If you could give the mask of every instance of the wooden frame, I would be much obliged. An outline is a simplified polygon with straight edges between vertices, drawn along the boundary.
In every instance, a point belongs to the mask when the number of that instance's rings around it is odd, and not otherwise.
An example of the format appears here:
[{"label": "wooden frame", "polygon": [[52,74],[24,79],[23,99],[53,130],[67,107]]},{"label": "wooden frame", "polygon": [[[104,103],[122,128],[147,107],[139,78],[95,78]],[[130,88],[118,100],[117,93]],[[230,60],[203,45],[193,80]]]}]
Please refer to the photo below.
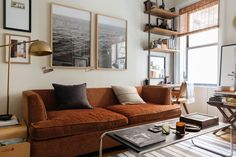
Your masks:
[{"label": "wooden frame", "polygon": [[[127,36],[128,24],[127,20],[110,16],[100,14],[96,14],[96,69],[101,70],[127,70]],[[106,65],[111,67],[101,67],[99,64],[99,53],[100,55],[99,48],[100,43],[99,38],[99,31],[100,33],[99,26],[99,17],[109,20],[114,20],[113,23],[119,24],[123,22],[124,26],[123,25],[125,34],[124,36],[125,44],[124,42],[125,48],[124,57],[120,57],[123,58],[125,60],[122,66],[124,67],[122,68],[120,68],[118,63],[117,63],[119,59],[118,55],[119,55],[118,49],[118,44],[122,44],[121,42],[117,44],[116,44],[115,48],[116,46],[115,54],[116,52],[116,58],[115,56],[116,63],[112,63],[112,55],[110,55],[108,54],[110,58],[110,60],[108,61],[110,65]],[[106,26],[110,26],[109,23],[110,25],[109,21],[106,21]],[[117,26],[113,24],[114,27],[119,28],[123,28],[121,27]],[[112,44],[110,47],[110,50],[112,50]],[[118,67],[117,69],[115,66],[119,66]],[[114,37],[115,35],[113,34],[112,36]],[[119,36],[122,38],[122,35]],[[109,51],[106,52],[109,53]],[[111,37],[110,35],[109,37]],[[121,58],[120,60],[122,60]],[[114,44],[113,45],[114,47]]]},{"label": "wooden frame", "polygon": [[[6,29],[17,31],[30,32],[31,32],[31,0],[20,0],[16,1],[12,0],[3,0],[3,28]],[[27,1],[28,5],[26,3]],[[27,18],[25,17],[26,15],[27,17]],[[14,21],[13,19],[14,17]]]},{"label": "wooden frame", "polygon": [[[10,48],[11,53],[11,63],[22,64],[30,64],[31,62],[31,57],[29,53],[29,43],[24,43],[26,44],[16,45],[12,47],[11,48],[7,46],[6,48],[5,46],[5,51],[4,62],[7,63],[8,63],[9,48]],[[29,36],[18,35],[10,34],[5,34],[5,44],[9,44],[11,42],[9,41],[13,42],[12,40],[15,39],[14,42],[19,43],[17,42],[30,41],[31,39],[31,37]],[[22,50],[20,53],[18,49],[20,49]],[[15,57],[12,57],[13,56]]]},{"label": "wooden frame", "polygon": [[150,67],[149,70],[150,68],[149,74],[150,72],[150,79],[164,79],[166,75],[166,57],[162,56],[158,56],[152,55],[150,57],[150,62],[151,62],[152,58],[156,58],[163,59],[164,64],[163,67],[164,72],[163,73],[163,77],[152,77],[151,71],[152,67],[151,69],[151,63],[150,63]]},{"label": "wooden frame", "polygon": [[[92,67],[92,59],[93,57],[91,51],[92,35],[91,31],[92,23],[92,12],[85,10],[73,7],[67,6],[60,4],[55,3],[51,3],[51,46],[54,52],[50,60],[50,65],[54,68],[68,68],[87,69],[91,69]],[[81,64],[86,64],[86,66],[77,66],[75,65],[79,63],[74,63],[77,61],[70,61],[71,65],[56,65],[53,63],[54,55],[57,53],[55,49],[53,41],[54,39],[54,24],[55,20],[53,18],[54,16],[53,7],[57,7],[62,8],[68,11],[69,9],[70,11],[71,19],[80,19],[75,16],[75,15],[79,15],[78,14],[79,13],[84,16],[89,16],[86,20],[85,17],[80,18],[81,21],[81,19],[84,21],[89,21],[88,24],[89,30],[87,30],[87,34],[89,34],[87,37],[87,44],[85,44],[85,48],[87,46],[89,47],[87,51],[85,50],[84,50],[88,57],[85,59],[82,58],[85,56],[86,58],[86,55],[85,55],[81,57],[80,55],[77,59],[76,57],[78,56],[75,56],[74,60],[78,59],[77,62],[85,62]],[[70,38],[71,40],[70,46],[74,45],[73,46],[73,47],[78,46],[79,42],[85,40],[78,40],[79,37],[80,39],[82,35],[78,32],[75,32],[79,35],[76,37],[72,37],[74,34],[74,33],[69,35],[73,38]],[[77,28],[74,30],[69,29],[71,30],[69,31],[75,31],[80,27],[78,26],[77,26],[73,28]],[[73,54],[72,54],[70,59],[73,60]],[[77,14],[73,13],[73,11],[75,12],[79,12]],[[83,47],[80,44],[79,48]],[[83,27],[83,29],[87,28],[88,27]],[[67,39],[61,39],[65,41]],[[76,42],[76,44],[73,44],[73,42]],[[62,42],[60,43],[64,43],[66,42]],[[83,31],[82,31],[80,32],[85,32]]]}]

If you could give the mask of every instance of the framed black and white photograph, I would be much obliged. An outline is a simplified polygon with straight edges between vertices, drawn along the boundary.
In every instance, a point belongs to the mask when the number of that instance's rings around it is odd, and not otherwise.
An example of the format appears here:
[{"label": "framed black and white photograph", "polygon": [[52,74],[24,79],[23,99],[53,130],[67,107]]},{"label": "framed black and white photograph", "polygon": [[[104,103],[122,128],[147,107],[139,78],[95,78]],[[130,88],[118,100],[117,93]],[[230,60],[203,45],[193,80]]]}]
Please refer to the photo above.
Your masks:
[{"label": "framed black and white photograph", "polygon": [[31,32],[31,0],[3,0],[3,15],[4,13],[3,20],[4,29],[14,30],[16,31]]},{"label": "framed black and white photograph", "polygon": [[52,32],[52,45],[53,53],[51,63],[53,67],[81,68],[86,68],[91,67],[91,12],[84,10],[79,9],[57,4],[52,4],[51,8]]},{"label": "framed black and white photograph", "polygon": [[5,34],[5,44],[14,44],[11,46],[6,46],[5,49],[5,60],[6,64],[8,61],[9,51],[10,53],[10,61],[11,63],[26,64],[30,64],[30,59],[29,50],[29,43],[25,43],[18,45],[17,44],[17,43],[30,41],[31,40],[30,36],[15,35],[11,34]]},{"label": "framed black and white photograph", "polygon": [[166,58],[162,56],[151,56],[150,59],[150,78],[153,79],[164,79],[166,74]]},{"label": "framed black and white photograph", "polygon": [[97,37],[96,47],[97,51],[96,55],[97,59],[97,69],[103,69],[122,70],[126,70],[127,68],[127,21],[119,18],[116,18],[97,14],[96,19],[97,34],[96,39]]}]

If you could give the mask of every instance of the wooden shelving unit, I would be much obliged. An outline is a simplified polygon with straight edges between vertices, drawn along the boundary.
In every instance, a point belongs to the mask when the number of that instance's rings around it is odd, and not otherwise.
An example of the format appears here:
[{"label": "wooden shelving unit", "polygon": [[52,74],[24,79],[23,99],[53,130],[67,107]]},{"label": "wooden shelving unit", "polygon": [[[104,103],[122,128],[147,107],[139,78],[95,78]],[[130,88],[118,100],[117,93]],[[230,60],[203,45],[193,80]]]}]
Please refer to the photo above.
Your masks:
[{"label": "wooden shelving unit", "polygon": [[[174,36],[179,35],[179,32],[169,30],[156,27],[150,29],[150,33],[159,35],[170,36]],[[148,32],[149,30],[149,29],[147,26],[144,31],[144,32]]]},{"label": "wooden shelving unit", "polygon": [[[178,52],[178,50],[170,49],[158,48],[154,48],[149,50],[152,52],[159,52],[172,53]],[[146,51],[148,51],[148,49],[143,49]]]},{"label": "wooden shelving unit", "polygon": [[159,7],[154,7],[152,8],[148,11],[146,11],[143,13],[149,14],[149,13],[154,16],[156,16],[167,19],[172,19],[180,15],[174,12],[172,12],[165,10],[157,8]]},{"label": "wooden shelving unit", "polygon": [[[172,48],[174,48],[175,47],[173,41],[174,43],[174,38],[175,38],[180,34],[179,32],[166,29],[163,29],[159,27],[148,27],[151,26],[151,16],[154,16],[160,19],[164,19],[163,20],[167,19],[172,21],[172,28],[175,28],[175,18],[179,16],[179,14],[175,12],[172,12],[167,10],[161,9],[157,6],[155,6],[150,9],[143,12],[148,15],[148,23],[145,28],[143,32],[147,32],[148,36],[148,46],[146,47],[150,47],[151,41],[151,35],[153,34],[170,37],[172,41],[168,42],[167,40],[167,45],[168,43],[171,44],[166,46]],[[154,52],[166,53],[170,53],[174,60],[175,53],[179,51],[174,49],[156,48],[152,49],[148,48],[147,49],[143,49],[148,52],[148,83],[150,83],[150,78],[151,80],[150,73],[151,57],[151,53]],[[145,8],[148,8],[149,4],[147,3],[151,3],[151,0],[147,0],[146,2],[145,0]],[[173,73],[174,75],[174,70]]]}]

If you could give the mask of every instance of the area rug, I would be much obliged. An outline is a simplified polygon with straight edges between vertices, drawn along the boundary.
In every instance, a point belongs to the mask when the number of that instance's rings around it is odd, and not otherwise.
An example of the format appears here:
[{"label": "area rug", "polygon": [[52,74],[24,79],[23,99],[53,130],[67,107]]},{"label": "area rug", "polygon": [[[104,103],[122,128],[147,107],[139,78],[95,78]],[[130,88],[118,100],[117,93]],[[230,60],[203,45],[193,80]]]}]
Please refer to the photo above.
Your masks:
[{"label": "area rug", "polygon": [[[207,151],[196,146],[190,141],[192,140],[189,140],[170,146],[157,150],[144,154],[143,157],[221,157],[224,155],[220,155]],[[208,134],[194,139],[194,143],[219,153],[220,154],[226,154],[226,155],[230,153],[229,147],[229,143],[223,139],[219,138],[212,134]],[[136,157],[135,153],[131,151],[126,151],[126,152],[118,154],[111,157]],[[236,145],[234,145],[234,153],[233,157],[236,157]]]}]

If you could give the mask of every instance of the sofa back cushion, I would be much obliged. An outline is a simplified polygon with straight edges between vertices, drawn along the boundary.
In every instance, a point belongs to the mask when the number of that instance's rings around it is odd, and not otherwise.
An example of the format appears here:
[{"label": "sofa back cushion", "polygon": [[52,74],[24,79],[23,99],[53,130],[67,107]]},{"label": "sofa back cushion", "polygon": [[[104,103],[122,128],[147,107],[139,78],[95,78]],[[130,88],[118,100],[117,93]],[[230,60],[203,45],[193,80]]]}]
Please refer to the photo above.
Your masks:
[{"label": "sofa back cushion", "polygon": [[[113,88],[87,88],[87,97],[90,104],[95,107],[105,107],[107,106],[119,104],[119,102],[116,97],[112,89]],[[41,96],[46,108],[46,110],[55,110],[56,108],[56,101],[55,94],[53,89],[47,89],[45,90],[32,90],[37,93]],[[138,90],[139,95],[141,95],[142,89],[142,87],[137,87],[137,92]]]},{"label": "sofa back cushion", "polygon": [[41,97],[45,105],[47,111],[48,110],[55,110],[56,108],[56,99],[55,94],[53,89],[47,89],[43,90],[34,90],[32,91],[38,93]]}]

